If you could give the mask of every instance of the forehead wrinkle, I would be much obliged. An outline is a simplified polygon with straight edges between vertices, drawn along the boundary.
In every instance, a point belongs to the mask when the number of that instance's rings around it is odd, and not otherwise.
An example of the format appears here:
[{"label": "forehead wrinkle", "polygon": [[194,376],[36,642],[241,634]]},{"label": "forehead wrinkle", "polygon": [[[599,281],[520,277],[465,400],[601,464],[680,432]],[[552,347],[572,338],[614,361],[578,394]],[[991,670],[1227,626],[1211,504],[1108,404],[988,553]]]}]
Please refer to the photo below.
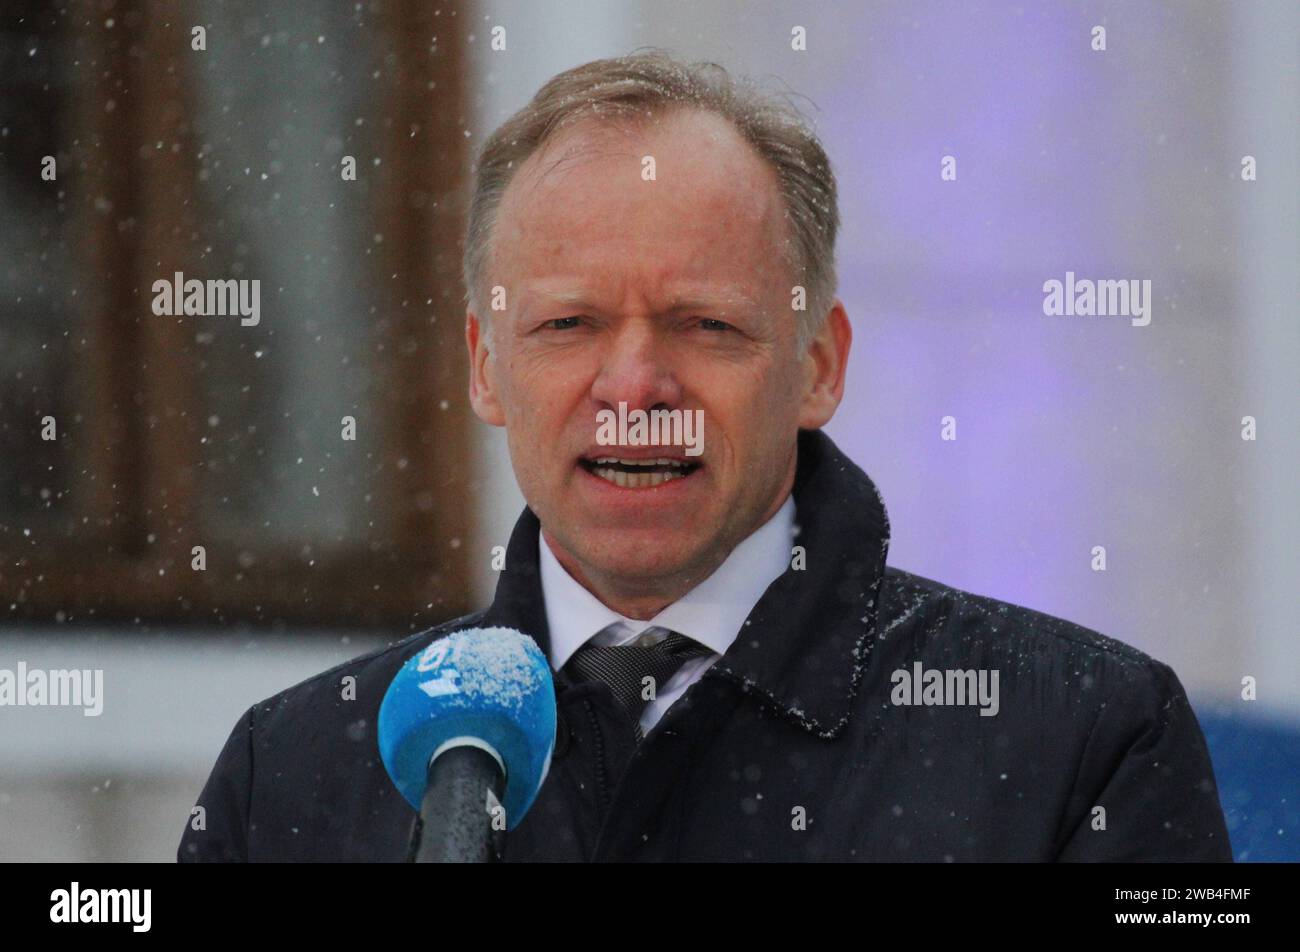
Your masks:
[{"label": "forehead wrinkle", "polygon": [[759,302],[748,293],[732,287],[724,287],[715,292],[703,291],[680,292],[671,296],[667,310],[686,310],[719,306],[727,308],[745,308],[753,310],[759,309]]}]

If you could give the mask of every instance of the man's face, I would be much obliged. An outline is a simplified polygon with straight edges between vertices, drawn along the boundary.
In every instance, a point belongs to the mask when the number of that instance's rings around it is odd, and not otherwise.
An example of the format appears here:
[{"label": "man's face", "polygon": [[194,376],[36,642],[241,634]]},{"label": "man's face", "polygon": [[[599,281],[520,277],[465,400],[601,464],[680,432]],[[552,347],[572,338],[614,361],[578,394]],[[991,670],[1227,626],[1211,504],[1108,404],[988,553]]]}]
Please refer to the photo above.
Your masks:
[{"label": "man's face", "polygon": [[[561,562],[579,577],[632,591],[660,580],[699,582],[779,507],[793,480],[797,428],[822,426],[838,402],[843,366],[833,368],[835,395],[828,408],[823,358],[798,353],[786,253],[787,229],[775,174],[725,120],[700,110],[679,109],[630,125],[608,126],[581,120],[559,134],[521,166],[501,201],[485,285],[505,288],[505,309],[469,318],[467,331],[472,363],[471,398],[484,421],[505,426],[516,479]],[[678,446],[600,445],[597,412],[617,409],[622,402],[631,410],[703,410],[703,453],[692,456]],[[618,486],[617,466],[595,466],[595,459],[675,460],[661,475],[631,480],[655,485]],[[493,325],[490,342],[480,330],[487,320]]]}]

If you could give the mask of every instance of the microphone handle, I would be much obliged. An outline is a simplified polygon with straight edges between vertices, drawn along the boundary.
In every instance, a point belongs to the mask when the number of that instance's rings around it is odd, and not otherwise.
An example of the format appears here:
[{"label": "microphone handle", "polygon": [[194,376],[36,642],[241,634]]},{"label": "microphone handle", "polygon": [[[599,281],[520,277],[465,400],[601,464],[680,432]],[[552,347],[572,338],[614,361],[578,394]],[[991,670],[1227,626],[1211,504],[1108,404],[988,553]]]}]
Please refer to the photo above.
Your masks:
[{"label": "microphone handle", "polygon": [[487,793],[490,789],[499,803],[504,786],[504,778],[496,759],[480,748],[466,745],[450,748],[434,759],[429,766],[428,781],[416,825],[413,861],[419,863],[477,863],[492,862],[497,858],[493,845],[492,815],[488,811]]}]

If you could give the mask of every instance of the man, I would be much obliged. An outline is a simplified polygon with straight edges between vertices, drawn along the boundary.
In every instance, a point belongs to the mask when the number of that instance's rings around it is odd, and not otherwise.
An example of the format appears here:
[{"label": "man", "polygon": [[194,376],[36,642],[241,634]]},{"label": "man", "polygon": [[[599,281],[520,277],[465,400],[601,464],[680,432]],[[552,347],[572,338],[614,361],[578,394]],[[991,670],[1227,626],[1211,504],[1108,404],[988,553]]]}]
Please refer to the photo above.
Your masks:
[{"label": "man", "polygon": [[[1135,649],[1058,619],[949,588],[885,566],[889,523],[874,485],[821,431],[841,400],[852,331],[835,295],[836,184],[819,143],[786,107],[712,69],[645,54],[591,63],[555,77],[487,142],[479,165],[466,249],[471,405],[484,422],[505,427],[515,474],[526,498],[492,606],[336,668],[249,709],[234,730],[200,798],[206,828],[185,830],[180,860],[402,860],[414,815],[386,776],[373,736],[379,702],[400,664],[434,640],[458,629],[502,625],[533,635],[555,669],[559,732],[550,771],[534,806],[504,841],[505,860],[1231,860],[1230,848],[1203,737],[1174,672]],[[640,411],[703,421],[703,441],[643,440],[602,424]],[[343,700],[340,682],[355,677],[355,700]]]}]

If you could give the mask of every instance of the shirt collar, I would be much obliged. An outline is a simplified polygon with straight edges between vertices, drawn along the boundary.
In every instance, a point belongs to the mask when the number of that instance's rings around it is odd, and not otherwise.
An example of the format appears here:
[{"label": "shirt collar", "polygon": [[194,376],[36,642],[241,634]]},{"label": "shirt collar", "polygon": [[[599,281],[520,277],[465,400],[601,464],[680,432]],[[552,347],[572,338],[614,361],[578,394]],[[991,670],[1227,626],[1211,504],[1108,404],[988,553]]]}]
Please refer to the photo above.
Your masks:
[{"label": "shirt collar", "polygon": [[565,570],[539,532],[539,568],[550,640],[549,656],[553,669],[560,670],[579,647],[608,626],[620,622],[636,635],[652,625],[679,632],[723,655],[732,644],[751,611],[769,585],[786,570],[790,563],[795,511],[793,496],[788,496],[775,514],[734,548],[722,564],[709,577],[647,621],[631,619],[607,607]]}]

